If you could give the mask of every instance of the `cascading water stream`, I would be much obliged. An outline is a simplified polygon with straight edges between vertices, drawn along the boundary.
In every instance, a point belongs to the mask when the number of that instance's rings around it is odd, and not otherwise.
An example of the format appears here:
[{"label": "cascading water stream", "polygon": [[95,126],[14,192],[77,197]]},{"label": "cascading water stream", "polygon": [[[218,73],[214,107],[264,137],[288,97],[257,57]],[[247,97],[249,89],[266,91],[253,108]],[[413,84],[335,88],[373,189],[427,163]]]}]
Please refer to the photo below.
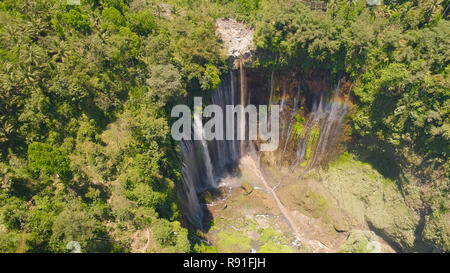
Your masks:
[{"label": "cascading water stream", "polygon": [[[342,121],[347,111],[347,104],[339,101],[338,89],[339,91],[339,83],[332,100],[328,103],[325,102],[325,97],[321,95],[319,103],[315,103],[303,130],[300,134],[295,154],[295,158],[291,164],[290,169],[292,171],[305,160],[308,160],[306,172],[322,160],[327,154],[327,153],[336,142],[342,125]],[[310,149],[308,158],[304,158],[307,154],[307,149]]]},{"label": "cascading water stream", "polygon": [[196,160],[196,155],[194,147],[194,142],[182,140],[180,143],[180,149],[183,161],[182,162],[182,183],[183,189],[180,194],[181,199],[183,200],[180,204],[182,207],[185,215],[190,223],[197,225],[202,230],[202,221],[204,214],[197,196],[198,192],[198,187],[195,183],[195,181],[199,181],[201,179],[200,174],[201,166],[198,165],[198,160]]},{"label": "cascading water stream", "polygon": [[[241,59],[239,60],[240,74],[240,79],[241,85],[240,83],[241,88],[240,93],[240,104],[245,107],[245,74],[243,64],[243,60]],[[245,119],[244,110],[242,107],[239,124],[241,131],[244,135],[245,137]],[[243,156],[244,151],[244,147],[245,141],[241,139],[240,144],[240,155]]]},{"label": "cascading water stream", "polygon": [[195,133],[199,136],[201,136],[201,140],[200,141],[202,150],[203,158],[203,162],[205,166],[206,176],[207,181],[206,182],[207,187],[214,188],[217,186],[215,180],[213,172],[213,169],[207,143],[206,142],[200,117],[195,113],[194,114],[194,129]]},{"label": "cascading water stream", "polygon": [[298,87],[297,94],[294,99],[294,107],[292,112],[291,113],[289,121],[289,127],[287,131],[285,144],[283,150],[281,159],[283,160],[292,132],[293,125],[293,121],[297,112],[297,106],[300,94],[300,87]]},{"label": "cascading water stream", "polygon": [[285,103],[286,89],[284,85],[282,89],[281,99],[280,108],[280,112],[283,112]]},{"label": "cascading water stream", "polygon": [[[231,96],[231,100],[229,105],[233,105],[234,107],[235,102],[234,98],[234,94],[235,90],[234,89],[234,84],[233,69],[230,69],[230,81],[231,93],[230,91]],[[237,160],[238,157],[236,145],[238,143],[234,141],[230,141],[229,144],[233,152],[233,160]],[[234,122],[234,117],[232,117],[231,118]],[[227,120],[227,122],[231,122],[231,120]],[[228,123],[226,124],[230,124],[232,123]]]},{"label": "cascading water stream", "polygon": [[[200,115],[194,114],[193,124],[192,129],[197,136],[203,136],[202,140],[184,140],[180,142],[180,147],[182,158],[182,175],[183,189],[181,193],[181,202],[184,214],[189,222],[198,228],[202,229],[202,224],[204,213],[204,208],[199,201],[198,194],[209,189],[217,188],[220,175],[226,172],[228,164],[232,164],[240,158],[240,141],[236,140],[236,134],[233,140],[214,140],[207,142],[204,137],[202,122]],[[235,92],[233,71],[230,71],[230,78],[225,77],[217,89],[212,95],[209,103],[220,106],[225,113],[226,105],[234,105]],[[228,124],[233,124],[235,134],[237,126],[242,126],[241,120],[237,121],[235,117],[231,117],[227,115],[223,115],[225,127]]]}]

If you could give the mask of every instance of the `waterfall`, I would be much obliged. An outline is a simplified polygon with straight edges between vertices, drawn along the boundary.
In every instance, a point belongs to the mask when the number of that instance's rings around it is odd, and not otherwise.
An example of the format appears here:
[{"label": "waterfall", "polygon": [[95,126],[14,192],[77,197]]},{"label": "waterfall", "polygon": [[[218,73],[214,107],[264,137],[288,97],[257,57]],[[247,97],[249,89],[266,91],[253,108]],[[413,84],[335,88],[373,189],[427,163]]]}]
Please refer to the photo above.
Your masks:
[{"label": "waterfall", "polygon": [[302,131],[299,136],[294,159],[290,166],[292,172],[299,164],[304,163],[306,159],[306,171],[308,171],[323,160],[337,140],[339,136],[340,129],[342,125],[342,121],[347,111],[347,105],[340,102],[338,93],[339,87],[339,83],[331,101],[327,103],[324,96],[320,97],[319,103],[316,102],[313,106],[313,110],[309,115],[308,119],[304,126]]},{"label": "waterfall", "polygon": [[183,201],[180,204],[188,221],[193,224],[202,229],[202,221],[204,214],[197,196],[198,192],[198,186],[196,186],[195,181],[200,181],[200,172],[201,168],[198,164],[198,160],[196,160],[196,155],[193,141],[188,141],[182,140],[180,143],[180,149],[182,157],[182,191],[180,191],[180,199]]},{"label": "waterfall", "polygon": [[286,152],[287,147],[289,143],[290,138],[292,133],[293,121],[297,112],[297,106],[300,94],[300,87],[298,87],[297,94],[294,98],[294,107],[291,113],[289,120],[289,126],[287,131],[285,144],[283,150],[281,158],[283,161],[284,156]]},{"label": "waterfall", "polygon": [[[230,72],[230,85],[231,89],[230,92],[231,96],[231,100],[229,105],[233,105],[235,104],[234,95],[235,92],[234,87],[234,83],[233,70],[231,67]],[[229,141],[229,144],[231,148],[233,151],[233,160],[236,160],[238,157],[236,144],[238,143],[235,141]],[[226,124],[231,124],[228,119],[227,121],[228,123]],[[234,120],[234,116],[232,119]]]},{"label": "waterfall", "polygon": [[[232,164],[240,158],[239,141],[235,140],[213,140],[207,143],[203,136],[203,140],[184,140],[180,141],[180,147],[182,159],[182,180],[183,186],[180,195],[180,201],[183,213],[188,221],[196,227],[202,229],[202,223],[204,215],[204,208],[199,201],[198,194],[206,190],[218,187],[217,182],[222,174],[226,173],[229,164]],[[233,71],[230,71],[229,77],[224,77],[217,90],[211,95],[210,104],[214,104],[220,107],[225,111],[227,105],[234,105],[235,92]],[[199,136],[204,134],[201,122],[201,117],[195,114],[194,115],[192,130]],[[236,117],[232,117],[235,130],[240,125],[240,121],[236,121]],[[224,115],[224,125],[231,124],[227,119],[227,115]]]},{"label": "waterfall", "polygon": [[[234,140],[212,140],[211,145],[216,152],[213,156],[213,164],[216,171],[217,169],[219,173],[225,171],[225,166],[238,160],[240,156],[239,147],[239,141],[236,141],[236,131],[237,125],[235,116],[232,117],[224,114],[224,119],[225,131],[229,123],[230,124],[234,124]],[[224,78],[218,89],[215,91],[211,97],[211,104],[217,105],[222,108],[225,114],[226,105],[234,105],[234,99],[236,91],[234,87],[234,76],[232,71],[230,71],[230,78]]]},{"label": "waterfall", "polygon": [[214,176],[213,173],[213,169],[207,143],[206,142],[203,129],[202,124],[201,118],[195,113],[194,114],[194,130],[198,136],[202,136],[200,141],[201,145],[201,148],[203,156],[203,162],[205,166],[206,176],[207,180],[206,183],[209,188],[213,188],[217,186],[215,182]]},{"label": "waterfall", "polygon": [[269,107],[271,104],[273,92],[274,87],[273,85],[274,71],[271,72],[270,85],[270,94],[268,103]]},{"label": "waterfall", "polygon": [[[270,92],[268,104],[269,107],[268,112],[269,110],[269,115],[270,117],[271,105],[272,100],[274,85],[273,86],[274,71],[271,72],[270,83]],[[271,121],[269,118],[268,122],[269,121],[268,126],[269,130],[271,127],[270,121]]]},{"label": "waterfall", "polygon": [[286,89],[285,84],[283,84],[281,98],[280,108],[280,112],[283,112],[284,107],[285,103],[285,97]]},{"label": "waterfall", "polygon": [[[338,92],[339,85],[330,101],[325,95],[320,96],[313,104],[311,112],[307,115],[305,124],[295,118],[298,113],[303,113],[300,107],[302,103],[299,84],[295,94],[284,85],[280,102],[283,106],[285,119],[281,122],[288,124],[287,128],[282,127],[285,142],[280,146],[278,151],[281,155],[281,162],[287,162],[292,172],[297,166],[301,165],[303,171],[307,172],[322,161],[333,147],[339,137],[343,119],[347,111],[346,103],[341,103]],[[237,140],[237,128],[245,128],[245,116],[241,115],[241,119],[237,120],[236,116],[225,115],[223,117],[225,126],[232,124],[234,131],[234,140],[212,140],[207,142],[204,138],[200,140],[184,140],[180,142],[180,147],[182,159],[182,189],[180,195],[180,203],[183,213],[188,221],[197,228],[202,228],[202,223],[205,213],[205,206],[200,204],[199,194],[206,190],[218,187],[218,182],[242,156],[244,152],[256,155],[258,160],[261,158],[257,148],[252,141]],[[220,106],[225,112],[226,105],[234,105],[237,101],[244,106],[248,103],[252,103],[252,96],[246,93],[246,82],[243,61],[239,59],[239,75],[235,75],[231,68],[229,75],[224,76],[217,90],[212,93],[209,103]],[[198,135],[204,136],[200,115],[194,114],[192,130]],[[270,92],[269,103],[274,95],[274,71],[270,76],[270,90],[266,88],[266,92]],[[290,101],[284,101],[290,97],[294,98],[292,106]],[[253,90],[254,93],[260,90]],[[296,129],[294,134],[294,125]]]},{"label": "waterfall", "polygon": [[[243,60],[241,59],[239,60],[240,74],[240,100],[240,104],[245,107],[245,74],[243,64]],[[241,112],[241,119],[239,122],[241,130],[242,131],[245,137],[245,120],[244,109],[242,109]],[[241,140],[240,143],[240,150],[241,156],[243,156],[245,140]]]}]

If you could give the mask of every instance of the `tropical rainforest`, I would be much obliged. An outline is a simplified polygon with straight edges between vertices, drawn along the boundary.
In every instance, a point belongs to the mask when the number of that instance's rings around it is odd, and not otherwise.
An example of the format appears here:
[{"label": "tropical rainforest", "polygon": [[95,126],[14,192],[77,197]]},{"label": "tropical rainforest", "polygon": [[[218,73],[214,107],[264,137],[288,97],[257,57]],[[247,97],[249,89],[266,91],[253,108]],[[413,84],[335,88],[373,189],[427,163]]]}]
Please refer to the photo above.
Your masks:
[{"label": "tropical rainforest", "polygon": [[199,94],[213,94],[230,68],[214,23],[220,18],[232,18],[254,29],[254,58],[250,65],[255,69],[280,71],[294,67],[329,71],[333,75],[345,75],[353,83],[352,94],[353,106],[347,117],[349,127],[346,151],[370,163],[384,176],[393,180],[407,203],[426,216],[421,240],[440,251],[450,252],[450,43],[449,0],[384,0],[380,6],[369,6],[362,0],[327,0],[325,10],[312,10],[301,0],[83,0],[76,6],[65,0],[0,0],[0,252],[67,252],[67,242],[77,241],[84,252],[137,252],[136,240],[151,238],[150,252],[204,252],[213,250],[200,240],[195,229],[185,222],[179,204],[182,165],[178,142],[171,138],[171,108]]}]

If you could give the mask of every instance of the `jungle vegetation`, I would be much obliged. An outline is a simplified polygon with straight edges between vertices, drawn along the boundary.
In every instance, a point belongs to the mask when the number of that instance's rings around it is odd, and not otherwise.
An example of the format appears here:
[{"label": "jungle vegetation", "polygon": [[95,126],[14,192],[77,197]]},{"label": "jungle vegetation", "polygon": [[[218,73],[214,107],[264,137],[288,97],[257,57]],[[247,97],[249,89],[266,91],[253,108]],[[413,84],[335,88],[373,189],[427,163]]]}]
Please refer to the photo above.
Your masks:
[{"label": "jungle vegetation", "polygon": [[259,53],[252,66],[264,69],[285,69],[291,67],[328,70],[335,75],[345,75],[355,84],[352,90],[353,108],[349,121],[353,140],[348,149],[377,164],[384,175],[395,178],[407,197],[411,188],[418,189],[419,208],[426,210],[439,229],[425,229],[424,239],[446,251],[450,250],[448,219],[449,210],[450,144],[450,24],[448,17],[449,0],[385,0],[383,6],[369,7],[362,0],[328,0],[326,12],[312,11],[299,0],[81,0],[81,5],[68,5],[66,0],[0,0],[0,252],[65,252],[68,241],[78,241],[84,252],[133,252],[133,234],[150,229],[154,242],[151,251],[176,252],[205,251],[204,247],[183,222],[178,206],[181,166],[177,144],[170,136],[170,108],[196,94],[213,92],[220,83],[220,75],[228,69],[227,60],[215,31],[215,20],[222,17],[232,17],[255,28],[255,48]]}]

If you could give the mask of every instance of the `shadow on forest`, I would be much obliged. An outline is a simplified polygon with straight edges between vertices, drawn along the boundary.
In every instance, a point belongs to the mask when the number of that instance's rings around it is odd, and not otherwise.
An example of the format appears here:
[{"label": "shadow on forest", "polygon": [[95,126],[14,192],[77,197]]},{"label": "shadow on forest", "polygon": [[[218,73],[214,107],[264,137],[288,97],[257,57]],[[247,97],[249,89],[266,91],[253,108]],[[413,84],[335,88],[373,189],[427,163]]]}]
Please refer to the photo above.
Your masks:
[{"label": "shadow on forest", "polygon": [[359,137],[355,142],[347,144],[347,150],[357,156],[360,161],[368,163],[381,174],[385,177],[394,180],[398,180],[401,176],[401,167],[399,157],[395,154],[395,150],[393,146],[385,142],[382,142],[372,137],[365,136],[363,137]]}]

